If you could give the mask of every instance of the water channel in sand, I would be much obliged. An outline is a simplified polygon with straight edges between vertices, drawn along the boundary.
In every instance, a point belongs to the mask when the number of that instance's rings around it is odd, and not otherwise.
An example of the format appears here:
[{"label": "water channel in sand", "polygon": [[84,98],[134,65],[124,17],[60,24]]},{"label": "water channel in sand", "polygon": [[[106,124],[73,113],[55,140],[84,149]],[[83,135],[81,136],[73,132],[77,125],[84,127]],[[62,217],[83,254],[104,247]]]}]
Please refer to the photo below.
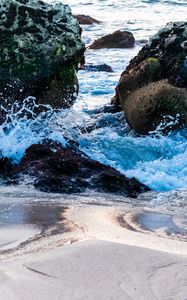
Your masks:
[{"label": "water channel in sand", "polygon": [[[71,243],[78,240],[83,240],[96,237],[99,231],[100,238],[105,237],[106,226],[105,221],[108,220],[110,225],[118,224],[118,228],[150,235],[162,237],[166,239],[170,239],[186,241],[187,232],[186,211],[181,204],[172,211],[170,205],[167,207],[167,202],[163,205],[158,205],[155,201],[156,194],[151,192],[141,196],[135,200],[119,196],[96,193],[92,192],[78,195],[72,195],[50,194],[39,192],[27,186],[17,187],[1,187],[0,213],[0,255],[3,259],[8,253],[8,256],[35,250],[39,251],[55,247],[59,244]],[[71,214],[72,208],[76,213]],[[85,231],[91,226],[90,231]],[[92,227],[94,223],[94,230]]]}]

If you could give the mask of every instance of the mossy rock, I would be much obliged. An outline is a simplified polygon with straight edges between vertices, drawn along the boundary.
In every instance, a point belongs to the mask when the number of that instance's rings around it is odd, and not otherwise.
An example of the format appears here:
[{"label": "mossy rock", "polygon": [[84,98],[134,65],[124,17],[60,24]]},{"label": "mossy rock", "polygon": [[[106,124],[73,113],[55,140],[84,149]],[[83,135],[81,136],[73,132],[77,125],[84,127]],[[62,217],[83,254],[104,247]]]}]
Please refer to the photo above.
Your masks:
[{"label": "mossy rock", "polygon": [[156,59],[161,64],[162,70],[162,79],[168,79],[169,83],[179,87],[183,87],[187,88],[187,33],[187,22],[170,22],[162,29],[150,39],[150,40],[131,61],[127,67],[125,71],[126,72],[137,66],[144,61],[151,58],[151,60]]},{"label": "mossy rock", "polygon": [[159,80],[162,71],[161,66],[161,65],[158,60],[153,58],[150,58],[145,60],[138,65],[123,74],[122,75],[118,86],[117,87],[117,92],[119,96],[121,104],[123,105],[123,103],[128,96],[135,91],[140,88],[152,82]]},{"label": "mossy rock", "polygon": [[48,104],[48,94],[52,94],[54,90],[49,88],[54,86],[54,82],[58,82],[59,89],[64,93],[56,93],[56,100],[50,102],[59,107],[66,107],[72,104],[78,89],[78,83],[76,73],[79,62],[83,60],[85,47],[81,39],[81,30],[77,21],[72,15],[69,7],[61,3],[49,4],[38,0],[2,0],[0,6],[0,83],[1,103],[11,100],[21,100],[27,96],[35,96],[38,100],[42,98],[42,103],[45,103],[45,94],[46,96],[46,104]]},{"label": "mossy rock", "polygon": [[115,105],[121,105],[129,124],[136,132],[145,134],[152,130],[154,130],[162,120],[163,115],[170,115],[175,118],[178,114],[182,116],[178,124],[186,124],[187,114],[186,98],[187,86],[187,22],[176,22],[168,24],[150,39],[150,40],[130,62],[129,64],[122,74],[116,89],[116,94],[111,101]]},{"label": "mossy rock", "polygon": [[161,72],[161,68],[162,68],[160,63],[159,60],[153,57],[150,57],[146,60],[147,62],[145,69],[145,72],[147,76],[149,82],[158,80],[158,79],[160,76]]},{"label": "mossy rock", "polygon": [[[60,107],[66,108],[70,107],[74,102],[78,94],[79,86],[75,68],[72,64],[72,66],[65,66],[60,72],[58,77],[57,77],[52,81],[51,81],[45,94],[40,96],[39,101],[42,104],[46,104],[46,103],[56,108],[62,108]],[[66,101],[63,100],[66,99]]]}]

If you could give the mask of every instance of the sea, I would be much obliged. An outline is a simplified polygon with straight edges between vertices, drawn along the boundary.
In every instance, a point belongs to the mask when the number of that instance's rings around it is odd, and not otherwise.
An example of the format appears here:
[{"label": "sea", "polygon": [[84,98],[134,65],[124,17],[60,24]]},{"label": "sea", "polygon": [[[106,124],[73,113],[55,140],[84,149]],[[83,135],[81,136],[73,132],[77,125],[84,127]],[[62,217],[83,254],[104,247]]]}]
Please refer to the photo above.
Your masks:
[{"label": "sea", "polygon": [[[0,150],[3,156],[7,156],[15,162],[19,162],[25,151],[30,145],[38,142],[45,138],[49,138],[58,141],[65,145],[67,138],[77,141],[80,145],[80,149],[90,157],[115,168],[129,177],[135,177],[148,186],[153,192],[147,194],[134,201],[148,201],[151,206],[166,207],[170,211],[174,211],[182,216],[182,227],[187,229],[187,128],[163,135],[158,127],[156,131],[146,136],[138,136],[134,131],[130,129],[122,111],[114,114],[108,113],[95,113],[110,102],[115,93],[115,88],[119,80],[121,72],[125,69],[129,62],[149,39],[153,35],[170,21],[186,21],[187,11],[187,0],[74,0],[63,0],[62,2],[69,5],[73,14],[87,14],[103,23],[83,26],[82,38],[88,47],[94,40],[119,29],[131,31],[136,39],[135,47],[130,49],[110,49],[92,50],[86,49],[86,64],[107,64],[113,69],[113,73],[83,70],[78,71],[80,88],[79,95],[73,107],[56,111],[50,110],[33,119],[21,117],[21,111],[14,114],[10,112],[9,123],[0,126]],[[0,202],[24,198],[33,201],[37,199],[43,200],[43,194],[34,190],[25,181],[18,187],[5,186],[2,180],[0,184]],[[97,203],[103,203],[119,201],[119,197],[114,195],[106,196],[90,194],[83,197],[82,201],[92,203],[97,199]],[[69,199],[69,201],[81,201],[78,196],[64,196],[53,194],[44,195],[49,201]],[[120,204],[124,198],[120,197]],[[46,1],[50,3],[59,1]],[[92,126],[92,130],[86,130]]]}]

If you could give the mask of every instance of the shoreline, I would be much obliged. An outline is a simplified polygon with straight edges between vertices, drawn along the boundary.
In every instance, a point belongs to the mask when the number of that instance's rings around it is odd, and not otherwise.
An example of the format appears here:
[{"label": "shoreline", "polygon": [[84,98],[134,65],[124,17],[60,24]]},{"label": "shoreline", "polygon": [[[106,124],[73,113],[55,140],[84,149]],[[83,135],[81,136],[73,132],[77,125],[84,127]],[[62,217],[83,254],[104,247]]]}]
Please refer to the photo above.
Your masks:
[{"label": "shoreline", "polygon": [[[28,254],[48,251],[64,245],[91,240],[100,240],[144,248],[187,256],[187,235],[185,229],[178,226],[179,222],[175,215],[163,213],[145,208],[136,207],[132,208],[131,204],[126,204],[123,206],[108,206],[85,204],[58,205],[51,208],[43,208],[49,204],[44,204],[42,211],[46,212],[42,220],[42,212],[38,216],[39,219],[34,218],[32,223],[15,224],[4,226],[0,228],[1,237],[0,244],[0,261],[7,258],[17,257]],[[47,212],[49,215],[49,226],[46,226]],[[29,214],[28,221],[29,223],[32,219]],[[33,212],[37,213],[37,207],[35,207]],[[38,205],[38,210],[41,210],[41,205]],[[52,214],[54,209],[56,215]]]},{"label": "shoreline", "polygon": [[[79,204],[66,206],[59,216],[56,227],[53,226],[46,231],[44,235],[30,241],[15,249],[0,252],[0,299],[13,300],[34,300],[38,299],[47,300],[55,299],[70,300],[106,300],[111,299],[126,300],[147,299],[151,300],[158,299],[171,299],[184,300],[187,293],[187,279],[186,275],[187,261],[187,242],[158,235],[161,233],[149,232],[135,225],[132,221],[137,212],[131,213],[127,205],[126,209],[121,207]],[[52,234],[57,227],[62,229],[58,233]]]}]

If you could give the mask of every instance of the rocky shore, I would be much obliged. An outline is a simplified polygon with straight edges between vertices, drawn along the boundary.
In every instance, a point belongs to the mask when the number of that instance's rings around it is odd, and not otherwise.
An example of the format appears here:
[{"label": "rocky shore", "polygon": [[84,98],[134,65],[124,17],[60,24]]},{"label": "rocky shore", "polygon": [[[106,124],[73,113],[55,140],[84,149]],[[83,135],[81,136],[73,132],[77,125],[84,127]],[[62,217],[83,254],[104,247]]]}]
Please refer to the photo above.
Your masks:
[{"label": "rocky shore", "polygon": [[163,130],[171,130],[182,127],[187,124],[187,63],[186,59],[187,49],[186,43],[187,37],[187,22],[175,22],[168,24],[154,36],[150,40],[148,44],[144,46],[137,56],[132,59],[130,63],[122,74],[118,85],[116,88],[116,95],[111,102],[115,104],[121,105],[128,123],[138,134],[145,134],[155,130],[160,123],[164,123]]}]

